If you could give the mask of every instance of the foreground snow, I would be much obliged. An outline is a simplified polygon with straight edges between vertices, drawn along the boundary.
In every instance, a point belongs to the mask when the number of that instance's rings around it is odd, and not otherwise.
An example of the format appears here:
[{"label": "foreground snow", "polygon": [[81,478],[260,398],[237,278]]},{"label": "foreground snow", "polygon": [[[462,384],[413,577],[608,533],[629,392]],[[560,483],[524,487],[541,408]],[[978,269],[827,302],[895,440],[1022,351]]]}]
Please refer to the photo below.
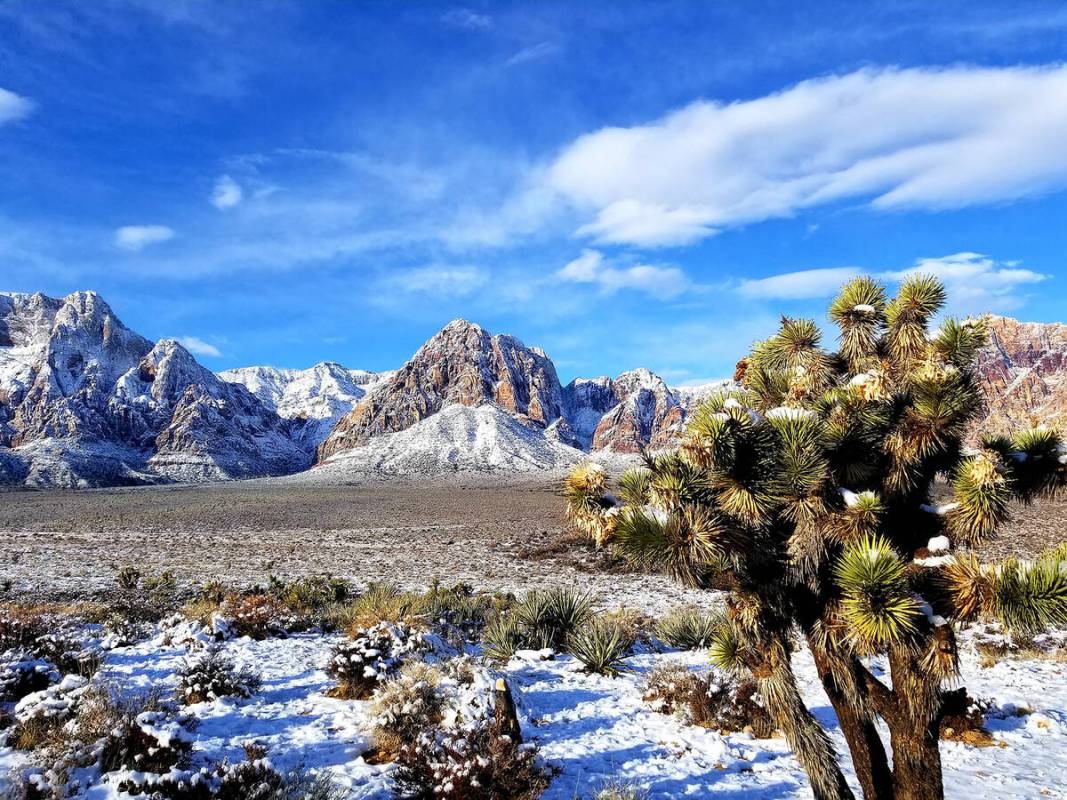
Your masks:
[{"label": "foreground snow", "polygon": [[[782,739],[757,740],[746,734],[721,735],[655,712],[641,698],[641,686],[650,668],[672,662],[705,669],[706,657],[700,653],[645,653],[627,659],[631,671],[616,679],[582,674],[570,656],[545,661],[535,652],[513,660],[504,670],[516,694],[526,739],[538,742],[543,759],[558,772],[544,797],[550,800],[590,797],[607,778],[628,779],[649,789],[652,798],[811,798],[806,778]],[[267,747],[270,759],[280,769],[304,768],[328,772],[355,798],[391,798],[390,766],[368,765],[360,755],[371,747],[368,703],[327,698],[324,693],[332,684],[323,671],[334,636],[307,634],[285,639],[229,641],[224,647],[228,654],[262,672],[263,688],[249,700],[202,703],[189,708],[200,721],[193,731],[195,760],[242,759],[242,746],[251,740]],[[990,668],[979,667],[975,653],[964,653],[963,675],[972,695],[994,701],[987,725],[997,744],[981,749],[949,741],[942,744],[947,797],[987,798],[1067,797],[1067,665],[1049,661],[1004,661]],[[143,692],[155,687],[171,692],[187,648],[160,638],[111,651],[101,674],[125,691]],[[808,699],[820,719],[832,726],[833,716],[821,692],[807,653],[800,651],[794,662]],[[122,797],[111,784],[97,783],[83,795],[94,800],[117,800]],[[7,772],[19,764],[21,756],[0,746],[0,795]],[[835,729],[839,751],[845,749]]]}]

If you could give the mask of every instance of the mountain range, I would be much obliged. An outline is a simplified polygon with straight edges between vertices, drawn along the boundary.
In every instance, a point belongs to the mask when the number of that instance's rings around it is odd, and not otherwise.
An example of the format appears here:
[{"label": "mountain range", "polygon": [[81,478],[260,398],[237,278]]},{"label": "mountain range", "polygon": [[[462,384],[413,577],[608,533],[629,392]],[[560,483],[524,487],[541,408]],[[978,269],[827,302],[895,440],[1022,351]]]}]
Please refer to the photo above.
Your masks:
[{"label": "mountain range", "polygon": [[[454,320],[431,338],[399,370],[375,373],[324,362],[304,370],[257,366],[212,373],[177,341],[168,339],[153,343],[128,329],[95,292],[77,292],[60,299],[38,294],[0,293],[0,485],[80,487],[232,479],[312,471],[321,475],[431,474],[461,470],[526,471],[567,466],[591,452],[629,454],[672,446],[695,404],[730,381],[686,389],[671,387],[647,368],[562,384],[549,356],[509,335],[493,335],[467,320]],[[979,358],[979,373],[989,404],[982,428],[993,430],[1029,422],[1067,420],[1067,326],[990,317],[991,342]]]}]

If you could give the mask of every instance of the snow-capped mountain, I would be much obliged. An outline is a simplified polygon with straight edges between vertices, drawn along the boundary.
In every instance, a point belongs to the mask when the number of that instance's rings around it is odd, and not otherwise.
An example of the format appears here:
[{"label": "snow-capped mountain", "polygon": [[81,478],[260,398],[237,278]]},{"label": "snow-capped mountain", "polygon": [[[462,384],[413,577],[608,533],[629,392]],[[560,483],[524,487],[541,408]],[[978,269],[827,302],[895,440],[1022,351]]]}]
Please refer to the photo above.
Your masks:
[{"label": "snow-capped mountain", "polygon": [[25,294],[0,294],[0,481],[36,485],[87,486],[174,480],[208,480],[286,473],[307,467],[311,455],[292,434],[291,425],[242,386],[221,381],[173,339],[154,344],[126,328],[101,298],[93,292],[77,292],[61,299]]},{"label": "snow-capped mountain", "polygon": [[259,366],[231,369],[218,374],[225,381],[243,385],[263,403],[282,417],[293,422],[294,435],[311,452],[327,437],[338,421],[354,407],[374,385],[392,376],[392,372],[373,372],[349,369],[334,362],[321,362],[307,369],[283,369],[266,366]]}]

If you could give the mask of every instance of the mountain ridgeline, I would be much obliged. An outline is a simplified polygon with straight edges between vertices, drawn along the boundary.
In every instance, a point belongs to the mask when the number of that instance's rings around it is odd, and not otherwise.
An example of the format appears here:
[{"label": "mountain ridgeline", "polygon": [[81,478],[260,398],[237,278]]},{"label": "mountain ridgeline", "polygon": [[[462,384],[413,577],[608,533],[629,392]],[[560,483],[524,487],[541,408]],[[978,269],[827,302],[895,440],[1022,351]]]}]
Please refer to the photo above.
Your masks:
[{"label": "mountain ridgeline", "polygon": [[[648,369],[561,384],[552,361],[541,349],[528,347],[511,335],[493,335],[465,319],[449,322],[396,371],[373,373],[324,362],[305,370],[247,367],[214,374],[175,340],[150,341],[127,329],[97,293],[77,292],[60,299],[34,294],[0,293],[0,485],[80,487],[217,480],[290,474],[321,465],[323,474],[439,473],[459,470],[528,471],[566,466],[592,452],[631,454],[673,446],[692,408],[710,393],[731,385],[726,380],[694,389],[672,388]],[[980,358],[980,376],[989,401],[983,430],[1021,422],[1067,420],[1067,327],[990,317],[991,342]]]}]

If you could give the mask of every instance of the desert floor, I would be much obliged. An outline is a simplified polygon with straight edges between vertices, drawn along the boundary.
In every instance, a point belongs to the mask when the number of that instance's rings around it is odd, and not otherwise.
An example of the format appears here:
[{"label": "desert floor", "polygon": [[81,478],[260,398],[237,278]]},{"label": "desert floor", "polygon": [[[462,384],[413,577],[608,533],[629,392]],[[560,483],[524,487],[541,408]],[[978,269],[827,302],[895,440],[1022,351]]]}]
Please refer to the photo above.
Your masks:
[{"label": "desert floor", "polygon": [[[466,581],[480,588],[514,590],[564,583],[593,591],[607,604],[635,605],[651,609],[702,599],[653,576],[627,574],[615,563],[569,537],[556,477],[527,482],[495,482],[484,478],[432,482],[384,480],[356,485],[318,485],[279,479],[209,485],[80,491],[0,492],[0,581],[17,593],[81,596],[94,594],[113,586],[116,570],[130,563],[145,572],[173,570],[181,581],[199,582],[215,578],[238,583],[262,582],[270,572],[286,577],[328,573],[361,582],[388,581],[414,588],[427,585],[435,576],[445,582]],[[988,548],[989,556],[1033,554],[1067,536],[1067,499],[1014,508],[1015,519]]]}]

